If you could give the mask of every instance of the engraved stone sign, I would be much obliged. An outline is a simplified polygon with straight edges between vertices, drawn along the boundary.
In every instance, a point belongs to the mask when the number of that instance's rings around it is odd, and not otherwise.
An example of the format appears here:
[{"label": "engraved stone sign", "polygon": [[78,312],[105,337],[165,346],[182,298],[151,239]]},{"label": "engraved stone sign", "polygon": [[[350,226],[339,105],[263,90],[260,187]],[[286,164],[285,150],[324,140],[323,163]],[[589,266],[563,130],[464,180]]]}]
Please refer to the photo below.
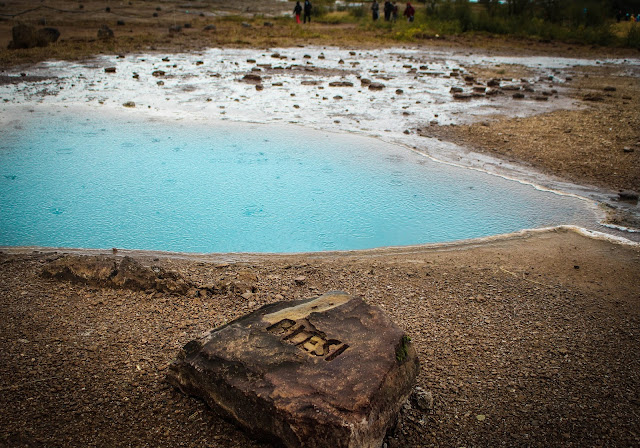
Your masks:
[{"label": "engraved stone sign", "polygon": [[385,434],[412,388],[419,369],[416,353],[407,336],[379,309],[343,292],[332,292],[314,299],[271,304],[221,327],[212,330],[184,347],[169,369],[168,380],[184,392],[203,398],[212,409],[259,437],[274,440],[287,447],[380,447]]}]

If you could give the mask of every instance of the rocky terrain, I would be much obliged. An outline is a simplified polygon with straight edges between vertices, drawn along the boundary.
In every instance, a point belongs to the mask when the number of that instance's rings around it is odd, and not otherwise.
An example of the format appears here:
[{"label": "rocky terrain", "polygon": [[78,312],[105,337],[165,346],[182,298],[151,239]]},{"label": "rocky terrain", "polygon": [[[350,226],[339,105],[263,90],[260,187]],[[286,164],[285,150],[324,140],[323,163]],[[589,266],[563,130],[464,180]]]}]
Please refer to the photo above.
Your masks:
[{"label": "rocky terrain", "polygon": [[[0,407],[0,443],[5,446],[198,446],[245,447],[262,446],[210,412],[201,401],[183,395],[165,382],[167,367],[184,344],[208,330],[273,301],[314,297],[330,290],[344,290],[384,309],[411,337],[422,361],[417,390],[402,411],[398,425],[385,439],[388,447],[463,446],[634,446],[640,444],[638,332],[640,320],[637,280],[640,274],[640,250],[562,230],[493,239],[485,242],[409,249],[280,256],[180,256],[121,252],[99,256],[110,265],[122,263],[122,255],[132,256],[135,278],[147,278],[148,284],[123,281],[102,286],[70,275],[64,280],[42,276],[61,260],[62,252],[8,250],[0,255],[0,349],[2,353]],[[160,276],[191,287],[189,293],[177,295],[157,285]]]}]

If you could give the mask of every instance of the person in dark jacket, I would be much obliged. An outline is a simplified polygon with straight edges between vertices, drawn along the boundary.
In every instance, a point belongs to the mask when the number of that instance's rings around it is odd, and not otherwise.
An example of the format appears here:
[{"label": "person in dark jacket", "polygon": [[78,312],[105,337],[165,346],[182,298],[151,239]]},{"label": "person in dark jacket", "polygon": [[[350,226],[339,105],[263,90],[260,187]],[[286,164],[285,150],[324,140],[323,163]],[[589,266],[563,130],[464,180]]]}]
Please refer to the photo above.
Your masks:
[{"label": "person in dark jacket", "polygon": [[310,1],[311,0],[305,0],[304,7],[304,15],[303,22],[306,23],[308,19],[309,23],[311,22],[311,17],[312,5]]},{"label": "person in dark jacket", "polygon": [[299,1],[297,1],[293,11],[295,16],[296,21],[299,25],[300,21],[300,16],[302,12],[302,6],[301,6]]},{"label": "person in dark jacket", "polygon": [[371,5],[372,17],[373,21],[377,21],[377,20],[379,17],[379,5],[377,1],[378,0],[373,0],[372,7]]},{"label": "person in dark jacket", "polygon": [[407,2],[406,7],[403,14],[407,17],[408,22],[413,22],[414,20],[415,9],[413,7],[410,3],[411,2]]},{"label": "person in dark jacket", "polygon": [[390,0],[386,0],[384,4],[384,10],[383,8],[384,14],[384,20],[386,21],[390,21],[392,12],[393,10],[393,6]]}]

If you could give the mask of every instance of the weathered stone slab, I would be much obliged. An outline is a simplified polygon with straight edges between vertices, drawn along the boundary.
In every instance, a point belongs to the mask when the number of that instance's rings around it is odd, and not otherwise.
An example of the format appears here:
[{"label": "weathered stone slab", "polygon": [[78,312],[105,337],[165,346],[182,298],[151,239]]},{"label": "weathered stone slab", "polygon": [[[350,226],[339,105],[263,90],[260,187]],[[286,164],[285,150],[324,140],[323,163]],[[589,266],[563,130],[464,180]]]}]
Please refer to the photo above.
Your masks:
[{"label": "weathered stone slab", "polygon": [[332,292],[315,299],[271,304],[221,327],[214,329],[185,346],[169,368],[168,381],[185,392],[203,398],[215,411],[232,420],[255,436],[275,440],[287,447],[380,447],[385,434],[410,393],[419,369],[416,353],[408,337],[379,309],[343,292]]}]

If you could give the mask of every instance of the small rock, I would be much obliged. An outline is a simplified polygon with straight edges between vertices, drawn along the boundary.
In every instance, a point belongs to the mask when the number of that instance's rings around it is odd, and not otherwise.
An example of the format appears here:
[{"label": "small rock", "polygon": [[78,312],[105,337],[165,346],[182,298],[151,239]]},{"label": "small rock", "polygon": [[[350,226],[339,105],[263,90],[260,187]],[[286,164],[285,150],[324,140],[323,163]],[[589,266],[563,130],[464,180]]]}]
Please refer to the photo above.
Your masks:
[{"label": "small rock", "polygon": [[241,26],[245,27],[246,28],[251,28],[252,26],[251,24],[246,22],[242,22]]},{"label": "small rock", "polygon": [[306,281],[306,276],[299,276],[294,279],[294,280],[297,285],[303,285]]},{"label": "small rock", "polygon": [[634,152],[634,148],[628,147],[624,147],[623,150],[624,153],[630,153]]},{"label": "small rock", "polygon": [[476,419],[480,422],[484,421],[486,418],[486,416],[482,414],[478,414],[480,415],[476,415]]},{"label": "small rock", "polygon": [[203,30],[206,31],[216,31],[217,29],[215,25],[210,24],[210,25],[205,26]]},{"label": "small rock", "polygon": [[103,70],[107,73],[116,73],[116,67],[107,67]]},{"label": "small rock", "polygon": [[621,190],[618,195],[620,200],[634,202],[638,201],[639,196],[637,192],[630,190]]},{"label": "small rock", "polygon": [[128,101],[123,104],[124,107],[131,108],[135,108],[135,102],[131,101]]},{"label": "small rock", "polygon": [[344,81],[333,81],[335,82],[330,82],[329,85],[331,87],[353,87],[353,83],[352,82]]},{"label": "small rock", "polygon": [[103,40],[108,40],[114,38],[114,33],[107,25],[103,24],[98,30],[97,35],[98,39]]},{"label": "small rock", "polygon": [[381,83],[377,82],[373,82],[368,86],[369,90],[379,91],[385,88],[385,85]]},{"label": "small rock", "polygon": [[403,94],[403,90],[401,89],[396,89],[395,93],[398,95],[399,95]]},{"label": "small rock", "polygon": [[169,26],[169,33],[171,34],[180,33],[182,30],[182,26],[179,25]]},{"label": "small rock", "polygon": [[520,92],[517,92],[512,95],[513,100],[514,99],[521,99],[525,98],[525,96],[524,94]]},{"label": "small rock", "polygon": [[450,92],[451,93],[462,93],[463,91],[464,90],[460,87],[453,86],[455,87],[451,87]]},{"label": "small rock", "polygon": [[165,76],[165,72],[161,70],[157,70],[153,72],[152,71],[152,76],[156,77],[160,77]]},{"label": "small rock", "polygon": [[611,86],[606,86],[605,88],[604,86],[604,91],[609,92],[615,92],[617,89],[615,87]]}]

